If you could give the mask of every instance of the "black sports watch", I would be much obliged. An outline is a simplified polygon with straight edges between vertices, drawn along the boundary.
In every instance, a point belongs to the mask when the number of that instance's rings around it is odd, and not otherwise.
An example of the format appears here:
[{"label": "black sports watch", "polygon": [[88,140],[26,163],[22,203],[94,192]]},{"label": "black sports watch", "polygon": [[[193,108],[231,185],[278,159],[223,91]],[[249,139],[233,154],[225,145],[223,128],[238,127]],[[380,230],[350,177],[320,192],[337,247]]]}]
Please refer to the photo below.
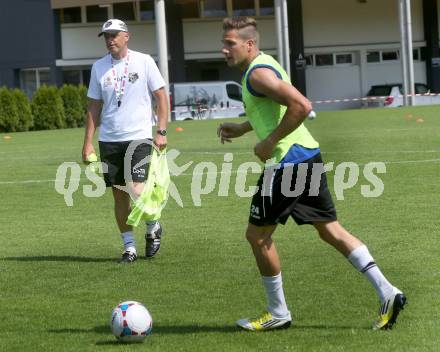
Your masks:
[{"label": "black sports watch", "polygon": [[167,130],[165,129],[159,129],[155,132],[158,134],[163,135],[161,136],[166,136],[167,134]]}]

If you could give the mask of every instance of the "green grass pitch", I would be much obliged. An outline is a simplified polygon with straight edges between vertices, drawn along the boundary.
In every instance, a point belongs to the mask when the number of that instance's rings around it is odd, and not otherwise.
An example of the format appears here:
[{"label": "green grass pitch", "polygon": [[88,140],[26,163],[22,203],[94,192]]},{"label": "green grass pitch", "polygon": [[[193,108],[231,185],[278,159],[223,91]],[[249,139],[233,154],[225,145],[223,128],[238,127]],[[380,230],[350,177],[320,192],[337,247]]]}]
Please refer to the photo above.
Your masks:
[{"label": "green grass pitch", "polygon": [[[159,255],[151,260],[140,259],[132,265],[118,265],[114,262],[121,254],[120,240],[113,216],[113,202],[109,190],[100,198],[88,198],[83,195],[82,186],[92,184],[82,172],[78,191],[73,194],[73,207],[66,206],[63,196],[55,191],[54,181],[58,165],[67,161],[79,163],[84,130],[77,129],[9,134],[10,140],[0,133],[0,350],[5,351],[310,351],[436,351],[439,345],[440,242],[438,232],[440,181],[440,107],[421,107],[409,109],[356,110],[319,113],[317,119],[305,123],[320,144],[325,162],[353,162],[360,166],[360,177],[355,186],[344,191],[344,200],[335,200],[340,222],[365,242],[385,275],[406,293],[409,303],[392,331],[374,332],[369,329],[380,307],[373,288],[340,254],[320,241],[311,226],[298,227],[290,220],[273,235],[281,257],[286,297],[294,319],[294,325],[287,330],[264,333],[249,333],[236,330],[234,323],[238,318],[260,314],[265,308],[264,293],[251,251],[244,237],[250,199],[237,197],[234,190],[239,165],[247,161],[256,161],[252,149],[257,140],[252,133],[223,146],[217,141],[216,130],[219,120],[170,123],[169,148],[182,152],[174,161],[181,166],[193,160],[192,166],[173,179],[183,201],[182,208],[171,198],[163,213],[164,237]],[[153,317],[153,334],[142,344],[120,345],[111,334],[108,325],[111,309],[122,300],[139,300],[148,307]],[[195,206],[191,194],[194,168],[201,162],[213,162],[217,168],[217,186],[211,193],[201,196],[201,207]],[[384,194],[375,198],[362,197],[361,186],[370,184],[362,174],[365,164],[373,161],[386,163],[386,174],[378,174],[384,185]],[[218,196],[218,181],[226,152],[233,152],[232,173],[228,196]],[[144,225],[135,230],[138,249],[142,255]],[[252,186],[258,177],[249,173],[245,186]],[[328,179],[333,193],[334,172],[329,172]],[[184,127],[184,132],[176,132],[176,127]]]}]

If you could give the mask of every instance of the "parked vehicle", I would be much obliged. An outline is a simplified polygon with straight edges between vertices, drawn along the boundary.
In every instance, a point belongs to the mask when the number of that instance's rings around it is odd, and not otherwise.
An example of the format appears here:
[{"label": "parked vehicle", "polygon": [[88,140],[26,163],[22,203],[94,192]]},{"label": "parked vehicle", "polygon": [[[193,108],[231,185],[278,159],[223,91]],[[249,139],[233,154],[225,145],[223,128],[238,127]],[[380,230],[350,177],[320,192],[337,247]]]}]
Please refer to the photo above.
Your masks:
[{"label": "parked vehicle", "polygon": [[[403,106],[403,93],[404,95],[402,84],[397,83],[395,84],[391,84],[375,85],[371,87],[367,95],[366,99],[362,101],[362,107],[370,108],[373,107],[398,107]],[[440,96],[436,94],[430,94],[430,91],[427,85],[422,83],[415,83],[415,94],[417,94],[414,98],[414,105],[427,105],[440,104]]]},{"label": "parked vehicle", "polygon": [[170,85],[170,93],[172,116],[172,120],[182,120],[205,119],[237,117],[244,114],[244,108],[242,100],[242,89],[241,85],[233,81],[215,81],[211,82],[198,82],[176,83]]}]

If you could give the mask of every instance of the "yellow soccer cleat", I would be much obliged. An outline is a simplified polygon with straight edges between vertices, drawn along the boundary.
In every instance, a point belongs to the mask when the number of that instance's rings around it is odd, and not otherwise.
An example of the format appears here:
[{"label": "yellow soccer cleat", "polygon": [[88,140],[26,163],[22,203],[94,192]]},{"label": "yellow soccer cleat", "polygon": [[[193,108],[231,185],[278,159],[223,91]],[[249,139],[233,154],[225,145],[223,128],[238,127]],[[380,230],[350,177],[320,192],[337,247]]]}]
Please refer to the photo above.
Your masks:
[{"label": "yellow soccer cleat", "polygon": [[288,328],[291,324],[291,319],[290,312],[287,318],[277,318],[273,317],[271,313],[266,312],[259,318],[252,319],[246,318],[238,320],[236,323],[239,327],[249,331],[263,331]]},{"label": "yellow soccer cleat", "polygon": [[403,310],[407,300],[405,295],[399,290],[395,287],[395,292],[384,301],[380,307],[379,316],[373,325],[373,330],[384,330],[391,329],[395,323],[398,316],[401,310]]}]

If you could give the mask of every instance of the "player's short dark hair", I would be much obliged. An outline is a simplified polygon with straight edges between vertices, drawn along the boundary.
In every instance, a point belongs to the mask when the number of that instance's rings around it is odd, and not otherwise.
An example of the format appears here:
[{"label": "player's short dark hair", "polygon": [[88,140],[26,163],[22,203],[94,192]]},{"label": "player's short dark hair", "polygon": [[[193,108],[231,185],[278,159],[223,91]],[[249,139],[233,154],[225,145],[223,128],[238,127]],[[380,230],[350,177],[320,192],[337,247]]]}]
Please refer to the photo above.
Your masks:
[{"label": "player's short dark hair", "polygon": [[244,16],[240,16],[236,17],[225,18],[223,21],[223,30],[226,31],[233,30],[237,30],[242,38],[247,40],[250,39],[257,41],[259,36],[256,19]]}]

